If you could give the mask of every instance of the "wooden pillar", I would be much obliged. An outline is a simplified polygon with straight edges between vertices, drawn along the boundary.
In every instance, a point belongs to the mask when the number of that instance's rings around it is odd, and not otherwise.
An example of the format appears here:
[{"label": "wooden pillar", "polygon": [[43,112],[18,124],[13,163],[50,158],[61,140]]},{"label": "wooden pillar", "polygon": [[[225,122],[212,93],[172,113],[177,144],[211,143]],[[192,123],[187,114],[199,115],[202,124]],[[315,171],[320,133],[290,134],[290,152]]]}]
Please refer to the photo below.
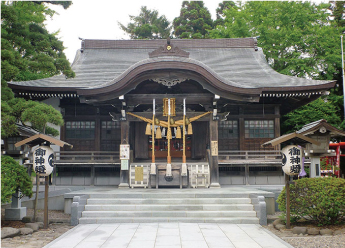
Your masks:
[{"label": "wooden pillar", "polygon": [[90,185],[93,186],[94,186],[94,183],[95,179],[94,181],[95,177],[95,169],[94,165],[91,165],[91,169],[90,167],[91,173],[91,180]]},{"label": "wooden pillar", "polygon": [[95,139],[94,150],[96,151],[100,151],[101,149],[101,123],[100,118],[98,115],[95,120]]},{"label": "wooden pillar", "polygon": [[44,227],[42,228],[47,229],[48,227],[49,222],[48,217],[48,200],[49,194],[48,196],[49,190],[49,176],[45,176],[45,189],[44,206]]},{"label": "wooden pillar", "polygon": [[[274,136],[275,134],[274,138],[279,137],[280,135],[280,108],[279,106],[275,106],[275,116],[276,114],[274,125],[274,133],[275,131]],[[275,147],[275,150],[280,150],[281,148],[280,144]]]},{"label": "wooden pillar", "polygon": [[246,164],[245,167],[245,185],[249,185],[249,164]]},{"label": "wooden pillar", "polygon": [[[121,121],[121,144],[129,144],[129,121],[127,120],[125,121]],[[128,188],[129,186],[129,167],[128,170],[120,170],[120,181],[119,188]],[[130,167],[130,164],[129,165]]]},{"label": "wooden pillar", "polygon": [[285,174],[285,181],[286,197],[286,228],[289,229],[291,228],[290,223],[290,184],[289,186],[290,182],[290,176]]},{"label": "wooden pillar", "polygon": [[219,180],[219,176],[218,155],[218,120],[213,120],[213,116],[211,113],[210,118],[209,124],[210,136],[211,153],[210,160],[210,188],[220,188]]},{"label": "wooden pillar", "polygon": [[246,150],[245,147],[245,124],[243,116],[243,107],[241,106],[239,106],[239,114],[240,116],[238,121],[239,121],[238,125],[239,129],[239,147],[240,151],[242,151]]}]

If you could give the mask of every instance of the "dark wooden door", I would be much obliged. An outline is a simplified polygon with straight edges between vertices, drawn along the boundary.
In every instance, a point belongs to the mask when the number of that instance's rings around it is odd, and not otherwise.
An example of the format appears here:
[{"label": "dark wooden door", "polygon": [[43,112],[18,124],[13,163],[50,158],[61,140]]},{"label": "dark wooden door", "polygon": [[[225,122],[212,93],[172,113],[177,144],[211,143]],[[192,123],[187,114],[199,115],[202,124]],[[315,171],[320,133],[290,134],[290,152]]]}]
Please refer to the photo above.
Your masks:
[{"label": "dark wooden door", "polygon": [[192,158],[197,159],[202,159],[206,157],[206,150],[207,144],[208,138],[207,140],[208,132],[208,122],[197,122],[197,121],[192,123],[193,129],[192,141],[192,145],[191,150],[192,148]]},{"label": "dark wooden door", "polygon": [[145,122],[135,122],[135,135],[134,140],[135,138],[135,144],[134,155],[136,159],[147,159],[149,158],[149,154],[148,137],[145,133],[147,123]]}]

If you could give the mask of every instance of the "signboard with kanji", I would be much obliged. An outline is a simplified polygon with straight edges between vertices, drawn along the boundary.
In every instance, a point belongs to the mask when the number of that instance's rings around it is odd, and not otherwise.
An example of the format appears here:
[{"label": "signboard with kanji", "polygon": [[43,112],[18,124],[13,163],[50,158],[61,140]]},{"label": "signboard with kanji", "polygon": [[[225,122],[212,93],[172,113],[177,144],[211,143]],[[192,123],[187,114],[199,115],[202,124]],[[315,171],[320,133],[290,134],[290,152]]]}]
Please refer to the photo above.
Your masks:
[{"label": "signboard with kanji", "polygon": [[211,141],[211,156],[218,156],[218,141]]},{"label": "signboard with kanji", "polygon": [[52,173],[54,165],[54,152],[51,147],[45,146],[38,146],[33,152],[33,167],[35,172],[41,176],[48,176]]},{"label": "signboard with kanji", "polygon": [[287,146],[282,149],[282,168],[285,174],[290,175],[297,175],[300,173],[301,169],[302,158],[303,154],[302,153],[302,149],[297,146],[291,145]]},{"label": "signboard with kanji", "polygon": [[130,154],[130,145],[126,144],[122,144],[121,146],[120,144],[120,157],[121,161],[122,159],[129,160]]}]

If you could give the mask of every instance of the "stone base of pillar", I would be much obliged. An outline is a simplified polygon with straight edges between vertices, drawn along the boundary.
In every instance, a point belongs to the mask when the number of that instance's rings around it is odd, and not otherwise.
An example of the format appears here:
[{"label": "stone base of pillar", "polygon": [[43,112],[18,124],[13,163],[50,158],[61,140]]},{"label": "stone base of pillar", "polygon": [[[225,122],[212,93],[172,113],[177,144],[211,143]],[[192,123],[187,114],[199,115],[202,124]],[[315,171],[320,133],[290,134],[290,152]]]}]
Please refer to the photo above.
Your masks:
[{"label": "stone base of pillar", "polygon": [[127,183],[120,183],[118,187],[120,189],[124,189],[129,188],[129,184]]},{"label": "stone base of pillar", "polygon": [[187,176],[187,164],[186,163],[182,163],[181,176]]},{"label": "stone base of pillar", "polygon": [[11,208],[5,209],[5,220],[22,220],[22,218],[26,216],[27,210],[26,212],[26,207],[22,207],[18,208]]},{"label": "stone base of pillar", "polygon": [[151,163],[150,172],[151,175],[156,175],[156,164],[155,163]]},{"label": "stone base of pillar", "polygon": [[164,176],[168,177],[171,177],[172,175],[172,168],[171,164],[168,163],[166,167],[166,175]]},{"label": "stone base of pillar", "polygon": [[209,187],[210,188],[221,188],[220,184],[218,183],[211,183]]}]

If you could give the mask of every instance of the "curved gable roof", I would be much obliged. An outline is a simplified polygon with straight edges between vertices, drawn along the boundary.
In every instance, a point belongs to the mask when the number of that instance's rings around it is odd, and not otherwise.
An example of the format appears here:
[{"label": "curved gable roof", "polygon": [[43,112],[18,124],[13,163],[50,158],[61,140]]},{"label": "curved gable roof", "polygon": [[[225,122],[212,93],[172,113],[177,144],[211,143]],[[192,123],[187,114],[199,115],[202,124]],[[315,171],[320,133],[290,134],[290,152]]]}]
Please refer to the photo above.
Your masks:
[{"label": "curved gable roof", "polygon": [[9,83],[12,88],[34,88],[39,91],[48,90],[59,90],[76,91],[83,95],[99,94],[118,89],[121,85],[122,89],[130,79],[145,71],[171,69],[193,71],[207,78],[209,82],[214,82],[218,88],[227,91],[242,94],[246,92],[254,94],[259,94],[263,91],[279,92],[293,90],[326,90],[334,86],[334,82],[313,80],[283,75],[273,70],[266,62],[262,49],[256,47],[256,38],[245,38],[241,39],[233,39],[171,40],[171,45],[185,51],[189,56],[183,56],[163,54],[150,58],[149,54],[159,48],[167,45],[167,40],[83,40],[82,49],[78,51],[72,67],[76,74],[75,78],[67,79],[62,75],[44,79],[30,81]]}]

